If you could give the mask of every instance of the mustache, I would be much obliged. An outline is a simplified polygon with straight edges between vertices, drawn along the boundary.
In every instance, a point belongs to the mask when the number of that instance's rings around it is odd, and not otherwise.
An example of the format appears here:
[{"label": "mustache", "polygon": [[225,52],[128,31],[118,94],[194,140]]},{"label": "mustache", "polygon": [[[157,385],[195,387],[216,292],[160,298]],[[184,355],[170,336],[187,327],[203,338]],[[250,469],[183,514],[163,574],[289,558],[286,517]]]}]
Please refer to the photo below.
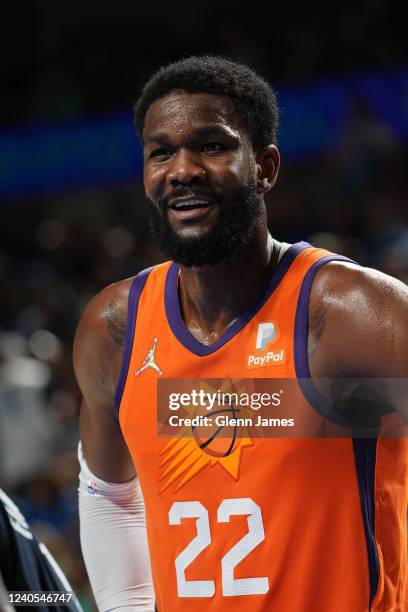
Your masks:
[{"label": "mustache", "polygon": [[198,196],[210,197],[211,198],[218,201],[221,199],[219,195],[211,191],[203,189],[202,187],[188,186],[179,186],[174,189],[168,196],[163,196],[159,198],[157,202],[159,206],[162,211],[167,209],[169,205],[169,201],[176,198],[180,198]]}]

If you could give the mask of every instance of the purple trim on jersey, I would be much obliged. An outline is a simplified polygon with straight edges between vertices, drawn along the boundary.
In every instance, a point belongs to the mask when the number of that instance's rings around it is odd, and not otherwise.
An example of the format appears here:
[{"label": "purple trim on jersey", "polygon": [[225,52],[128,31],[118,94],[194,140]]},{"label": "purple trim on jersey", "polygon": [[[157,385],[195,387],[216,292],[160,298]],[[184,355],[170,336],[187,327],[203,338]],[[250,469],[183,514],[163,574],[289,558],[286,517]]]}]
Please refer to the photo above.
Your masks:
[{"label": "purple trim on jersey", "polygon": [[126,381],[133,345],[137,313],[140,296],[152,267],[142,271],[136,275],[129,290],[128,301],[128,308],[125,335],[125,341],[118,383],[116,389],[114,406],[116,415],[119,418],[119,413],[120,405]]},{"label": "purple trim on jersey", "polygon": [[[309,269],[303,281],[299,296],[295,321],[294,344],[294,357],[296,373],[302,393],[311,406],[324,417],[342,426],[347,426],[340,417],[331,407],[329,400],[322,396],[312,381],[310,371],[308,359],[308,311],[311,287],[315,274],[321,266],[330,261],[346,261],[354,263],[346,257],[337,255],[329,255],[319,260]],[[376,438],[353,438],[353,445],[356,469],[367,548],[370,589],[370,608],[373,599],[378,589],[379,577],[379,562],[374,533],[374,482],[377,442]]]},{"label": "purple trim on jersey", "polygon": [[257,302],[240,316],[236,320],[221,338],[215,343],[209,346],[203,344],[194,337],[187,328],[183,320],[180,307],[177,282],[178,280],[179,268],[178,264],[174,263],[170,266],[166,279],[165,290],[165,305],[168,322],[175,336],[189,351],[198,356],[205,356],[213,353],[223,346],[245,326],[250,319],[254,317],[276,288],[297,256],[310,245],[305,242],[300,242],[291,246],[286,252],[274,270]]},{"label": "purple trim on jersey", "polygon": [[360,439],[354,438],[353,445],[361,505],[367,547],[369,570],[370,596],[369,609],[371,609],[372,602],[377,592],[379,583],[379,572],[380,574],[378,552],[375,537],[375,513],[374,494],[375,472],[377,449],[377,439],[373,438],[367,439]]},{"label": "purple trim on jersey", "polygon": [[312,407],[321,415],[326,418],[329,418],[338,424],[344,426],[344,422],[339,417],[331,408],[330,402],[324,397],[320,393],[312,381],[308,361],[308,311],[311,287],[314,278],[317,271],[321,266],[330,261],[342,261],[353,262],[347,257],[333,254],[325,256],[313,264],[306,274],[301,287],[297,307],[295,319],[294,338],[294,360],[296,373],[300,387],[304,396]]}]

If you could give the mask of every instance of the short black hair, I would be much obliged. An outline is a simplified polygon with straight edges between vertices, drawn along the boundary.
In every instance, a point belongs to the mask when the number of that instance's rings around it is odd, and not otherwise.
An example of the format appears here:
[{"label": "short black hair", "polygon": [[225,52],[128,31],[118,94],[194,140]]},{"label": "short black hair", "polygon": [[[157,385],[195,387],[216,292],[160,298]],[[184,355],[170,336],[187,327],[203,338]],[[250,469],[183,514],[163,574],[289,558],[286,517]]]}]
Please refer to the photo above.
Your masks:
[{"label": "short black hair", "polygon": [[229,97],[232,101],[239,121],[242,122],[248,133],[253,147],[256,151],[270,144],[276,144],[279,119],[279,112],[276,95],[272,87],[258,74],[246,65],[236,62],[220,56],[204,55],[185,58],[160,68],[145,85],[135,107],[135,125],[142,141],[145,117],[150,105],[158,99],[173,91],[181,91],[189,93],[206,93]]}]

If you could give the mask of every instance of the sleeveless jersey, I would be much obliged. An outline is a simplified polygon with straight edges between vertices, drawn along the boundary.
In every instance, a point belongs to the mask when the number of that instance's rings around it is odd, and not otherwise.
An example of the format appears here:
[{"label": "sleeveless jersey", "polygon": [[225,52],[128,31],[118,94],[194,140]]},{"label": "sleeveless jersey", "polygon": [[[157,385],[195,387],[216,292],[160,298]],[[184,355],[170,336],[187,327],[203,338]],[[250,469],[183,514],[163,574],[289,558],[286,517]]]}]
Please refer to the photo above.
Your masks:
[{"label": "sleeveless jersey", "polygon": [[[311,285],[317,269],[328,261],[346,259],[302,242],[291,246],[280,261],[254,307],[242,315],[215,344],[206,347],[190,334],[183,321],[178,298],[178,264],[168,262],[137,274],[130,290],[126,341],[116,400],[119,422],[134,463],[144,495],[150,555],[158,612],[194,611],[359,612],[368,611],[401,612],[408,610],[407,567],[408,444],[406,439],[296,438],[243,438],[227,457],[211,455],[193,439],[168,439],[157,436],[156,404],[158,378],[293,378],[300,399],[314,415],[319,397],[313,385],[305,385],[300,381],[311,378],[307,359],[308,307]],[[260,326],[270,322],[280,330],[273,351],[278,357],[261,367],[250,369],[248,356],[255,351]]]}]

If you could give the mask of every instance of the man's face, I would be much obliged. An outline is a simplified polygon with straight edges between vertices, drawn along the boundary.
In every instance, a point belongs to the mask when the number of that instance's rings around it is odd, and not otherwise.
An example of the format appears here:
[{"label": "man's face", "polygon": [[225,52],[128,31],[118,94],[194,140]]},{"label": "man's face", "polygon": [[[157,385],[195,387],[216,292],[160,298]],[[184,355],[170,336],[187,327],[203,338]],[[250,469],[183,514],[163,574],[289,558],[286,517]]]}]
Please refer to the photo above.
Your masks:
[{"label": "man's face", "polygon": [[143,133],[144,149],[144,184],[147,198],[151,205],[152,225],[161,242],[161,247],[167,256],[187,266],[213,265],[228,258],[251,240],[263,209],[263,202],[256,190],[255,171],[255,156],[246,131],[238,125],[232,102],[229,98],[206,94],[173,93],[155,101],[147,111]]}]

